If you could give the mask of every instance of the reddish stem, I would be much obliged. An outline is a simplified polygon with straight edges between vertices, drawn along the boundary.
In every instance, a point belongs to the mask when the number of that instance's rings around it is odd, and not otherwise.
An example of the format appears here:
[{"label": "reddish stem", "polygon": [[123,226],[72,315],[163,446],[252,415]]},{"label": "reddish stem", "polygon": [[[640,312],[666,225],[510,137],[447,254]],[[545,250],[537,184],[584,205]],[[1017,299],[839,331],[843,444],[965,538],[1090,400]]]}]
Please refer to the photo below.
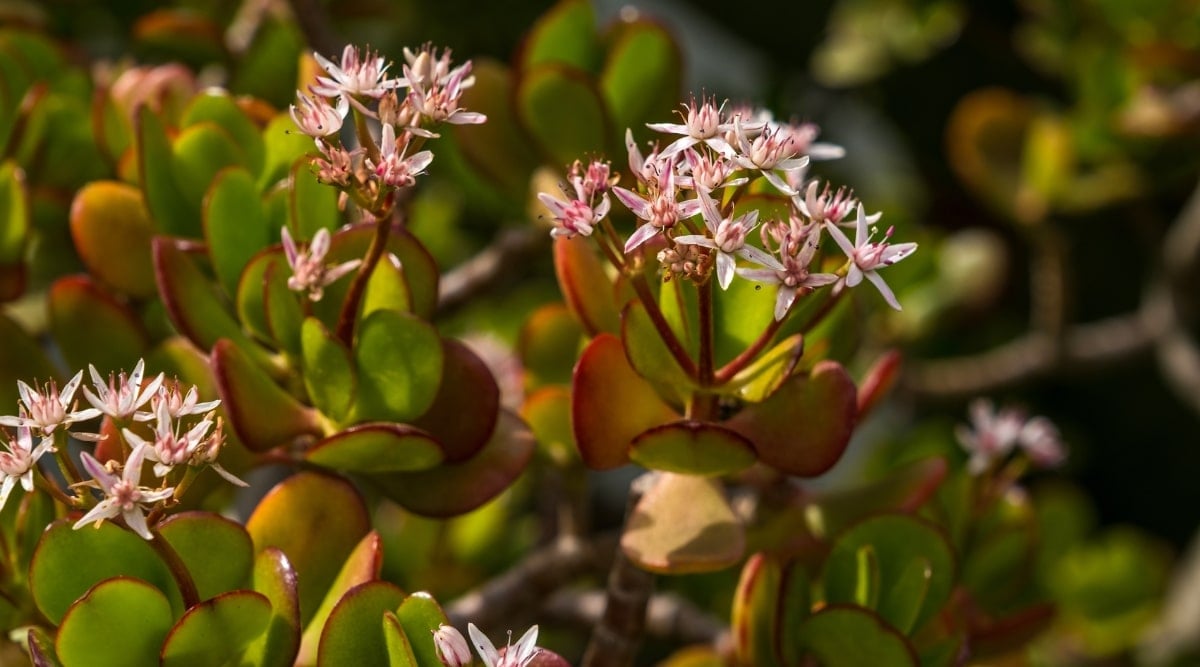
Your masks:
[{"label": "reddish stem", "polygon": [[390,204],[385,207],[386,213],[377,215],[375,223],[375,231],[363,261],[350,286],[340,312],[336,330],[336,337],[348,347],[352,347],[355,326],[361,301],[371,275],[385,251],[391,227],[390,213],[391,209]]},{"label": "reddish stem", "polygon": [[631,277],[631,281],[636,293],[646,309],[657,331],[678,365],[691,377],[698,378],[698,371],[695,364],[667,322],[647,284],[644,276],[638,274]]}]

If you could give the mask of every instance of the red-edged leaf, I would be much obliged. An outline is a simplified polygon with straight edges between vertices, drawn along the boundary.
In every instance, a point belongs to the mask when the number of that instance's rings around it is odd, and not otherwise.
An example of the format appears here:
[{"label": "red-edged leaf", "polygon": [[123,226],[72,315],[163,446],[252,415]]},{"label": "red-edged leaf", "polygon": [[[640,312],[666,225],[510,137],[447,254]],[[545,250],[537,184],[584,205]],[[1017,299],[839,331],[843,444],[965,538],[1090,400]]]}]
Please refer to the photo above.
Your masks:
[{"label": "red-edged leaf", "polygon": [[679,419],[675,411],[658,396],[653,387],[636,373],[626,358],[623,344],[616,336],[601,333],[585,349],[576,367],[573,380],[572,417],[575,438],[584,462],[593,469],[608,469],[621,466],[629,461],[628,450],[631,442],[645,430]]},{"label": "red-edged leaf", "polygon": [[500,393],[499,388],[489,368],[469,347],[455,340],[442,338],[442,346],[444,358],[441,381],[432,406],[412,424],[431,434],[440,445],[448,463],[462,462],[474,456],[487,442],[495,428],[500,406]]},{"label": "red-edged leaf", "polygon": [[242,349],[229,340],[219,340],[213,348],[211,358],[211,368],[216,379],[223,406],[237,435],[247,447],[255,451],[264,451],[290,442],[299,435],[322,435],[319,416],[315,410],[302,404],[274,383],[268,375],[258,367]]},{"label": "red-edged leaf", "polygon": [[583,237],[568,238],[560,237],[554,241],[554,263],[559,286],[568,305],[590,336],[602,332],[617,333],[621,324],[612,284],[590,240]]},{"label": "red-edged leaf", "polygon": [[810,375],[794,375],[764,402],[748,406],[723,425],[749,438],[759,453],[761,461],[785,473],[803,476],[814,476],[825,472],[839,460],[848,443],[856,421],[857,392],[854,383],[841,365],[831,361],[822,361],[815,366]]}]

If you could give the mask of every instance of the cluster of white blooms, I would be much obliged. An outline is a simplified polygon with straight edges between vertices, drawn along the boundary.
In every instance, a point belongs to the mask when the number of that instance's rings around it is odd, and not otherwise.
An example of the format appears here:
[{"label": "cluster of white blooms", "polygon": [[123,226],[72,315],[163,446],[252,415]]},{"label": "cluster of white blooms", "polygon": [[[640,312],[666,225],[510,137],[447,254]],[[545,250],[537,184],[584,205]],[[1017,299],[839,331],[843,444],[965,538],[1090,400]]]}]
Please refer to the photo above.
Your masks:
[{"label": "cluster of white blooms", "polygon": [[[487,121],[484,115],[460,107],[462,93],[474,84],[471,61],[453,67],[449,50],[438,51],[428,44],[416,52],[405,48],[401,77],[389,77],[390,64],[373,52],[346,45],[338,64],[317,53],[312,54],[325,73],[306,91],[297,91],[298,104],[290,105],[291,116],[298,129],[313,138],[320,155],[313,158],[313,168],[319,180],[342,190],[343,195],[373,213],[387,210],[390,192],[413,186],[435,157],[431,150],[420,150],[426,140],[439,136],[430,129],[442,124],[478,124]],[[327,267],[324,258],[331,244],[328,230],[319,230],[305,246],[298,245],[286,227],[281,234],[291,274],[287,282],[290,289],[305,293],[312,302],[321,299],[325,287],[362,265],[358,259]],[[356,144],[349,147],[343,143],[343,128],[349,123]]]},{"label": "cluster of white blooms", "polygon": [[968,470],[975,475],[981,474],[997,463],[1002,463],[1013,453],[1022,452],[1034,466],[1045,468],[1059,465],[1066,459],[1066,450],[1053,423],[1045,417],[1037,416],[1030,418],[1022,411],[1012,407],[996,410],[991,400],[977,399],[969,406],[970,426],[959,425],[956,434],[961,445],[969,455]]},{"label": "cluster of white blooms", "polygon": [[[553,236],[588,236],[609,213],[608,190],[638,218],[640,224],[620,248],[627,255],[653,249],[667,279],[677,276],[703,282],[713,272],[720,287],[727,288],[736,276],[778,286],[775,319],[783,319],[798,298],[828,284],[839,290],[859,284],[865,278],[877,288],[891,307],[901,309],[897,299],[878,271],[905,258],[916,250],[916,243],[890,243],[892,228],[878,238],[873,230],[881,214],[868,215],[851,191],[807,177],[809,161],[842,157],[841,147],[815,141],[817,129],[812,123],[778,123],[768,113],[748,108],[719,106],[712,99],[692,100],[681,113],[684,123],[649,123],[654,131],[679,136],[660,150],[656,145],[644,155],[627,131],[626,140],[632,188],[615,186],[607,164],[596,161],[585,168],[576,163],[570,173],[571,188],[564,188],[565,200],[543,193],[539,196],[554,218]],[[789,204],[786,219],[760,220],[759,209],[737,207],[742,193],[757,179],[762,179]],[[825,234],[848,260],[835,274],[811,270]],[[841,227],[855,228],[853,242]],[[758,243],[751,233],[758,229]]]},{"label": "cluster of white blooms", "polygon": [[[122,454],[124,459],[102,463],[87,451],[81,454],[81,463],[92,479],[82,485],[97,487],[104,497],[92,505],[84,495],[76,499],[91,509],[76,523],[76,527],[121,516],[127,526],[148,540],[152,537],[146,522],[145,510],[176,495],[168,477],[177,466],[209,467],[234,485],[246,485],[215,462],[225,440],[221,419],[213,415],[220,401],[200,402],[197,388],[166,380],[163,373],[146,380],[143,361],[139,361],[131,372],[103,378],[93,365],[88,367],[93,387],[82,386],[82,394],[91,407],[79,411],[75,394],[81,387],[84,372],[80,371],[60,390],[53,381],[37,388],[18,381],[20,400],[17,416],[0,416],[0,424],[18,430],[14,439],[0,428],[0,509],[18,483],[27,492],[33,491],[38,461],[47,452],[58,452],[68,433],[79,440],[98,442],[106,438],[100,434],[67,431],[75,424],[104,415],[120,433],[120,442],[108,449],[108,454]],[[140,485],[143,462],[154,462],[153,473],[161,481],[155,488]]]}]

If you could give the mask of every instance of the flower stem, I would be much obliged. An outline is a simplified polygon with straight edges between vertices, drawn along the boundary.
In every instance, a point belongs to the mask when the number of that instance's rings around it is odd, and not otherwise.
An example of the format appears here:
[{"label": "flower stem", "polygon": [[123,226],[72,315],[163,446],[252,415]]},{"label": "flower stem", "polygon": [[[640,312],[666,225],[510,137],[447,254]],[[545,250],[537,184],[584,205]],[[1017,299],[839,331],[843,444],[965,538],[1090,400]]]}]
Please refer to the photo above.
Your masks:
[{"label": "flower stem", "polygon": [[67,482],[68,486],[72,486],[81,482],[82,478],[69,454],[67,437],[65,431],[60,430],[56,430],[53,435],[54,441],[54,450],[55,458],[59,465],[61,471]]},{"label": "flower stem", "polygon": [[376,214],[375,231],[362,263],[355,275],[342,306],[339,316],[336,331],[337,338],[349,348],[353,345],[354,330],[360,305],[368,282],[377,264],[384,254],[391,228],[391,206],[384,206],[384,212]]},{"label": "flower stem", "polygon": [[185,564],[173,547],[157,531],[152,528],[153,537],[148,543],[167,565],[180,591],[185,609],[190,609],[201,601],[194,581]]},{"label": "flower stem", "polygon": [[656,300],[651,292],[644,276],[640,274],[631,276],[631,283],[635,291],[645,308],[660,336],[678,365],[691,377],[698,377],[698,371],[695,364],[688,354],[663,315]]},{"label": "flower stem", "polygon": [[772,319],[770,323],[755,341],[732,360],[715,372],[714,377],[714,384],[720,385],[728,382],[757,358],[760,353],[770,344],[785,321]]},{"label": "flower stem", "polygon": [[49,493],[56,500],[69,508],[73,508],[81,506],[81,498],[68,496],[52,479],[45,476],[39,466],[34,477],[35,486]]},{"label": "flower stem", "polygon": [[697,378],[700,386],[707,387],[713,384],[714,345],[713,340],[713,298],[712,283],[711,279],[697,285],[698,295],[699,341],[698,370]]}]

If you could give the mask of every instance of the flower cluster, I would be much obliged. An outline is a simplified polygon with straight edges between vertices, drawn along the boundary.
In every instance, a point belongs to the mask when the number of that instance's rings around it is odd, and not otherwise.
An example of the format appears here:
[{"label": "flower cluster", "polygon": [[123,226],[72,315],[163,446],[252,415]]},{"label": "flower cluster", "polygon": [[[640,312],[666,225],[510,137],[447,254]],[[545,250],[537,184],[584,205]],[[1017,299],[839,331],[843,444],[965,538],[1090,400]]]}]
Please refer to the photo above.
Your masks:
[{"label": "flower cluster", "polygon": [[[434,159],[433,152],[421,149],[428,139],[440,136],[431,129],[443,124],[478,124],[487,121],[484,115],[461,108],[462,93],[474,84],[471,61],[453,67],[449,50],[438,51],[428,44],[418,51],[404,50],[403,76],[393,77],[388,73],[392,65],[374,52],[346,45],[337,63],[315,52],[314,57],[325,73],[306,91],[297,91],[298,103],[290,106],[291,117],[301,132],[312,137],[320,154],[311,160],[318,179],[341,190],[342,195],[378,219],[387,218],[395,190],[412,187]],[[329,268],[323,261],[330,244],[329,231],[317,231],[303,252],[286,228],[281,236],[292,273],[287,285],[315,302],[322,297],[324,287],[359,267],[360,262],[348,262]],[[354,144],[343,143],[345,133],[354,137]],[[342,132],[348,124],[353,132]]]},{"label": "flower cluster", "polygon": [[959,442],[969,455],[968,470],[975,475],[981,474],[1016,451],[1022,451],[1035,466],[1044,468],[1057,466],[1065,460],[1066,452],[1055,426],[1049,419],[1039,416],[1029,418],[1019,409],[1007,408],[997,411],[992,402],[986,399],[977,399],[969,406],[970,426],[960,425],[956,431]]},{"label": "flower cluster", "polygon": [[[490,640],[472,622],[468,627],[468,633],[485,667],[526,667],[540,651],[536,645],[539,626],[534,625],[525,632],[514,646],[511,642],[511,631],[509,635],[509,642],[502,652],[497,650]],[[471,654],[465,639],[459,631],[452,626],[442,625],[434,634],[434,641],[438,656],[442,663],[448,667],[463,667],[472,663]]]},{"label": "flower cluster", "polygon": [[[184,388],[178,381],[167,380],[163,374],[146,379],[144,362],[140,360],[128,375],[123,372],[104,378],[94,366],[88,366],[92,387],[82,386],[82,394],[91,407],[78,411],[75,396],[81,387],[83,372],[78,372],[60,391],[53,381],[37,389],[19,381],[20,402],[17,416],[0,416],[0,425],[16,427],[15,439],[0,428],[0,509],[18,483],[27,493],[35,489],[35,477],[74,507],[90,508],[76,524],[75,528],[120,516],[129,528],[148,540],[152,538],[144,510],[180,495],[198,472],[207,466],[234,485],[246,485],[215,462],[225,441],[222,420],[214,415],[220,401],[200,402],[196,386]],[[58,488],[53,476],[42,476],[37,461],[49,451],[64,457],[67,435],[83,441],[104,442],[106,464],[87,451],[81,454],[81,463],[91,480],[75,479],[74,466],[65,460],[61,472],[77,490],[87,487],[97,488],[103,496],[99,501],[81,491],[71,499]],[[112,427],[104,432],[120,434],[114,443],[101,434],[67,431],[71,426],[103,415]],[[140,485],[144,461],[154,462],[153,472],[160,482],[152,487]],[[182,476],[171,474],[181,467],[186,469]]]},{"label": "flower cluster", "polygon": [[[845,152],[838,146],[816,142],[817,128],[810,123],[779,123],[764,111],[718,104],[706,97],[684,105],[681,123],[651,123],[649,129],[676,137],[660,150],[656,145],[645,155],[627,131],[626,140],[631,187],[616,186],[606,163],[593,162],[586,167],[573,164],[565,200],[542,192],[539,197],[554,217],[553,236],[589,236],[597,226],[607,226],[606,237],[618,237],[609,220],[608,189],[638,220],[638,227],[613,251],[629,256],[649,250],[655,253],[666,280],[678,277],[703,283],[714,274],[720,287],[727,290],[736,276],[777,287],[775,318],[782,321],[797,299],[827,285],[838,291],[858,285],[864,278],[875,286],[889,305],[898,310],[902,307],[878,271],[905,258],[916,250],[916,243],[891,243],[892,228],[880,236],[874,231],[881,214],[868,215],[851,191],[807,176],[810,160],[840,158]],[[766,220],[758,208],[744,204],[741,196],[759,181],[788,214]],[[832,272],[823,272],[820,250],[825,237],[831,238],[828,248],[840,250],[847,260]],[[841,227],[855,228],[853,243]]]}]

